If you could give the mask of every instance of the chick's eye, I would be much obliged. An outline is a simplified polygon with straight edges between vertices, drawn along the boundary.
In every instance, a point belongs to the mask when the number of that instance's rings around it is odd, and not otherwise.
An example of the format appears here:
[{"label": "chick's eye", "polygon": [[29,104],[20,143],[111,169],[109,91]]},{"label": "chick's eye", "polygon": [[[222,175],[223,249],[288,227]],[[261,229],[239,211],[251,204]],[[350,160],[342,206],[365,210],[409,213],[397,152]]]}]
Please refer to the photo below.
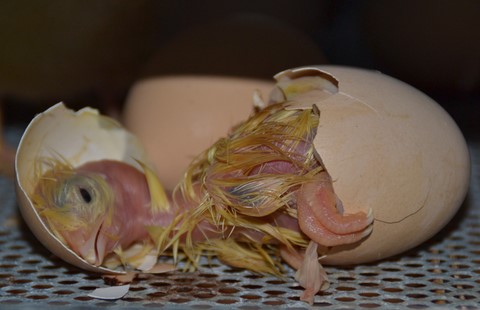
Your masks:
[{"label": "chick's eye", "polygon": [[77,208],[83,206],[91,205],[97,201],[98,197],[98,191],[97,187],[99,186],[98,182],[94,178],[78,175],[72,177],[67,179],[63,182],[61,184],[55,198],[56,206],[62,208],[66,207],[73,208]]},{"label": "chick's eye", "polygon": [[112,192],[108,184],[101,175],[92,174],[82,174],[78,173],[67,177],[63,180],[58,182],[58,187],[50,193],[53,194],[53,206],[58,213],[63,216],[63,220],[69,223],[75,223],[75,227],[86,226],[95,223],[98,219],[107,214],[106,210],[112,205],[113,197]]},{"label": "chick's eye", "polygon": [[85,203],[89,204],[91,203],[93,199],[92,194],[88,189],[81,187],[79,188],[78,189],[79,193],[81,197]]}]

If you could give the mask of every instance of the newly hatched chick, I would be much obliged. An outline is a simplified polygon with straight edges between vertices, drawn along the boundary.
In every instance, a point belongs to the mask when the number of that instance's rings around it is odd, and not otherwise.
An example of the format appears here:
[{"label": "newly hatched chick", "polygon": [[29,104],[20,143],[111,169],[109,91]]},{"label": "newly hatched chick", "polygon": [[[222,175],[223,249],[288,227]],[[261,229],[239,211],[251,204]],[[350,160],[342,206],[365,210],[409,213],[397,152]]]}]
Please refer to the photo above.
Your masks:
[{"label": "newly hatched chick", "polygon": [[180,248],[194,263],[199,255],[206,253],[215,254],[225,263],[259,272],[277,274],[282,272],[279,256],[297,270],[296,280],[306,289],[301,299],[312,303],[314,295],[327,284],[326,274],[318,261],[318,246],[326,247],[357,242],[371,233],[372,215],[363,213],[343,215],[341,203],[334,192],[332,181],[313,145],[319,121],[319,110],[314,106],[305,110],[286,109],[287,102],[268,106],[232,130],[228,136],[220,140],[194,160],[174,192],[167,198],[158,181],[145,166],[145,174],[128,165],[113,161],[91,162],[74,169],[61,161],[52,163],[52,168],[41,177],[36,189],[35,202],[38,211],[53,232],[79,255],[95,265],[111,263],[114,255],[122,264],[140,265],[137,254],[134,260],[124,256],[124,251],[134,244],[144,244],[144,253],[160,255],[171,247],[175,252]]}]

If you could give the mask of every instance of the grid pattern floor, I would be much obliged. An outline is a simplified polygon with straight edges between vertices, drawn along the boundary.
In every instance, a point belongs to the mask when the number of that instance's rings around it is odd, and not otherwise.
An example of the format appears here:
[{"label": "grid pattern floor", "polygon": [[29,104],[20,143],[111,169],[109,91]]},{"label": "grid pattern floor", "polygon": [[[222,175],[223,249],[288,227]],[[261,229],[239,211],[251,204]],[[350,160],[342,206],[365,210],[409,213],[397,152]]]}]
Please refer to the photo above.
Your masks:
[{"label": "grid pattern floor", "polygon": [[[38,243],[23,222],[17,210],[13,180],[0,178],[0,308],[34,308],[40,305],[55,308],[125,307],[130,309],[173,308],[215,309],[220,308],[262,309],[267,307],[305,309],[311,308],[299,300],[301,289],[293,279],[293,271],[288,268],[284,278],[263,276],[225,266],[215,260],[202,262],[200,270],[193,273],[176,271],[160,275],[145,275],[133,282],[129,292],[124,298],[114,301],[103,301],[86,296],[96,288],[107,286],[99,275],[82,271],[68,265],[52,255]],[[331,283],[330,289],[316,295],[314,308],[331,309],[425,309],[429,308],[480,309],[480,144],[470,144],[473,167],[470,192],[460,211],[451,223],[429,242],[400,256],[372,264],[344,267],[326,267]]]}]

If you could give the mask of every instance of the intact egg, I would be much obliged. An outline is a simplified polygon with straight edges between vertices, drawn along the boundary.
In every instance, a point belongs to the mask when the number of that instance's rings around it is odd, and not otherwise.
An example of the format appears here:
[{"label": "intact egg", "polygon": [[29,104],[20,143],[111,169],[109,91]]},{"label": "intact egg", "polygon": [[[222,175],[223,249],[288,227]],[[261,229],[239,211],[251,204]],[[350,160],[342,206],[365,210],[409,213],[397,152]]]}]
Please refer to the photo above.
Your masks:
[{"label": "intact egg", "polygon": [[272,96],[273,100],[290,102],[290,109],[309,108],[315,103],[320,112],[320,119],[314,145],[332,179],[335,192],[341,200],[346,214],[373,209],[374,218],[373,231],[364,241],[356,244],[335,247],[321,250],[327,256],[321,262],[328,264],[350,264],[374,261],[403,252],[420,244],[434,235],[451,220],[465,198],[468,187],[470,172],[470,159],[465,139],[452,118],[433,100],[418,90],[396,79],[374,71],[335,66],[300,67],[277,74],[277,87]]},{"label": "intact egg", "polygon": [[74,168],[91,161],[106,159],[123,161],[141,170],[137,161],[148,162],[142,147],[138,140],[111,118],[100,115],[97,110],[86,108],[75,112],[67,108],[60,102],[34,118],[26,129],[18,146],[15,163],[16,177],[16,191],[21,213],[26,223],[39,241],[56,256],[77,267],[90,271],[114,274],[123,274],[124,272],[93,265],[78,255],[58,239],[47,226],[34,206],[32,198],[40,176],[39,171],[47,168],[45,160],[52,159],[66,159]]}]

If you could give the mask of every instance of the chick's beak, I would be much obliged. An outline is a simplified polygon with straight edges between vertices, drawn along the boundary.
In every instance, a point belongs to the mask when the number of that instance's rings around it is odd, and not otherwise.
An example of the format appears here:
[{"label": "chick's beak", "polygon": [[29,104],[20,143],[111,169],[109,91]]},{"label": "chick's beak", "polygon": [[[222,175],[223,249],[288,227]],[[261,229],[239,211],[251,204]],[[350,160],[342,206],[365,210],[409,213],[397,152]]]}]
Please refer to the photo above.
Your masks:
[{"label": "chick's beak", "polygon": [[[107,246],[109,246],[112,240],[105,233],[103,226],[103,221],[101,221],[90,230],[80,229],[67,233],[65,237],[71,249],[90,264],[95,266],[99,266],[102,264],[107,252]],[[69,242],[70,240],[74,242]]]},{"label": "chick's beak", "polygon": [[93,231],[79,248],[79,255],[83,258],[89,263],[95,266],[100,266],[103,261],[105,253],[105,238],[101,231],[101,227],[97,230]]}]

